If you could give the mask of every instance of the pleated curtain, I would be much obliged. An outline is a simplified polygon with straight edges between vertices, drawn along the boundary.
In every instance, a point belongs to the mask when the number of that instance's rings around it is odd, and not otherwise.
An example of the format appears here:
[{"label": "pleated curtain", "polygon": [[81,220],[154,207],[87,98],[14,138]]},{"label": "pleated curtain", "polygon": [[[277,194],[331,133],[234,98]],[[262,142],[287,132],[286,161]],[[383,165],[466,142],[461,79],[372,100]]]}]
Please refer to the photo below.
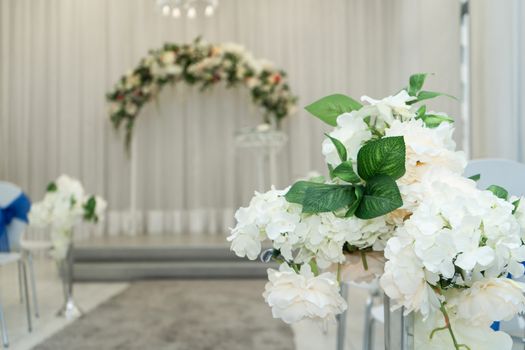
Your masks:
[{"label": "pleated curtain", "polygon": [[[101,194],[111,205],[101,235],[130,235],[129,220],[131,161],[124,147],[123,135],[112,128],[106,111],[105,94],[123,73],[133,68],[149,49],[160,47],[165,42],[188,42],[199,36],[210,42],[235,42],[243,45],[257,57],[269,59],[288,72],[291,88],[299,98],[299,111],[282,125],[290,140],[278,156],[278,178],[275,185],[281,188],[311,171],[325,172],[320,146],[326,127],[303,111],[303,106],[330,93],[345,93],[358,98],[364,94],[377,98],[394,93],[406,84],[409,74],[422,71],[436,73],[428,82],[429,89],[460,95],[459,2],[452,0],[221,0],[215,17],[177,20],[161,17],[152,0],[0,0],[0,178],[17,183],[35,200],[41,199],[47,182],[63,173],[80,178],[88,192]],[[233,223],[234,209],[247,204],[256,186],[256,153],[235,149],[234,136],[241,128],[255,126],[262,118],[261,112],[252,105],[247,91],[219,86],[203,93],[194,87],[179,85],[165,88],[158,100],[142,110],[135,132],[136,187],[140,234],[224,234]],[[432,101],[432,109],[445,111],[459,119],[460,104],[448,98]],[[456,124],[458,144],[462,143],[463,127],[460,119]]]}]

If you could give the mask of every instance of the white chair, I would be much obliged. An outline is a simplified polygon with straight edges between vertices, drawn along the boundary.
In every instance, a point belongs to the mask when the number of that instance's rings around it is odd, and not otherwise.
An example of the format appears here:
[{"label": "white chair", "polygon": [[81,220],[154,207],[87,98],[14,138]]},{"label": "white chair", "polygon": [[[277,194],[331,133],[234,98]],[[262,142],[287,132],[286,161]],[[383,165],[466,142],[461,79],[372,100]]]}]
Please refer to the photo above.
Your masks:
[{"label": "white chair", "polygon": [[[33,270],[32,261],[23,250],[21,245],[24,231],[26,227],[26,223],[14,217],[7,228],[7,232],[9,244],[10,252],[0,252],[0,267],[16,263],[18,264],[19,282],[19,289],[21,301],[25,301],[26,307],[28,327],[29,332],[32,332],[31,312],[30,308],[29,293],[27,279],[27,266],[29,266],[32,281],[33,297],[36,305],[36,289]],[[19,197],[22,192],[17,186],[7,182],[0,181],[0,208],[4,208],[10,205],[15,199]],[[9,347],[9,342],[6,323],[2,306],[0,301],[0,325],[2,332],[2,341],[5,348]]]},{"label": "white chair", "polygon": [[525,178],[525,164],[510,160],[502,159],[476,159],[469,162],[466,168],[464,175],[469,177],[475,175],[480,174],[480,178],[478,181],[478,188],[485,189],[489,186],[494,184],[504,187],[510,194],[518,196],[525,195],[525,181],[522,180]]}]

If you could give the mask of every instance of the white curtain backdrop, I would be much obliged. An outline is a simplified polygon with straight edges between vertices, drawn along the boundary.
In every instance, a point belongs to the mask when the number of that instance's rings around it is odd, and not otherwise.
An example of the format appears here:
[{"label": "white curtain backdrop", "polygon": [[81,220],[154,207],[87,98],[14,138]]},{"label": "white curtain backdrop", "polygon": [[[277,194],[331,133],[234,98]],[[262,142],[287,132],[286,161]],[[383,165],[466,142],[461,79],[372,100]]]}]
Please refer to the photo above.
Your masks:
[{"label": "white curtain backdrop", "polygon": [[472,24],[472,123],[472,149],[474,158],[493,157],[512,159],[525,162],[525,76],[525,2],[521,0],[494,1],[490,0],[476,0],[471,2]]},{"label": "white curtain backdrop", "polygon": [[[63,173],[78,177],[89,192],[99,193],[108,199],[110,206],[105,235],[129,234],[126,215],[130,200],[130,162],[124,150],[122,135],[115,133],[108,120],[104,96],[107,90],[150,49],[159,47],[166,41],[187,42],[200,35],[209,42],[236,42],[245,46],[258,57],[268,58],[287,71],[292,89],[299,97],[299,107],[330,93],[339,92],[358,97],[365,94],[378,98],[396,92],[413,72],[433,72],[427,88],[459,95],[459,1],[452,0],[221,0],[216,16],[210,19],[176,20],[162,18],[155,10],[153,0],[0,0],[0,150],[0,178],[17,183],[35,200],[40,198],[48,181]],[[140,233],[193,233],[222,234],[233,224],[234,208],[246,204],[256,185],[253,156],[234,150],[233,134],[242,127],[255,125],[261,116],[251,105],[246,91],[219,88],[203,93],[186,86],[176,86],[161,93],[158,109],[153,103],[142,111],[135,133],[137,144],[138,203],[141,214]],[[320,150],[324,127],[301,110],[284,123],[290,141],[280,155],[278,188],[312,170],[325,171]],[[445,111],[459,119],[459,103],[443,98],[431,103],[434,109]],[[457,122],[457,140],[461,140],[462,124]]]}]

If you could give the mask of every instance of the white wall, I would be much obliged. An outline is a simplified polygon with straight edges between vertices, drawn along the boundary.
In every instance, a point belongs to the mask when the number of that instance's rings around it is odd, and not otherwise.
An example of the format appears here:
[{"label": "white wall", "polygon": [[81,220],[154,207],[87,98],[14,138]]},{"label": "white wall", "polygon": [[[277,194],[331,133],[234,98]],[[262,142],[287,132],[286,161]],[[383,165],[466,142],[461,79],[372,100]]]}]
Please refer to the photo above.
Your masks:
[{"label": "white wall", "polygon": [[[215,18],[195,21],[163,19],[155,12],[152,0],[0,0],[0,49],[1,59],[0,82],[0,177],[18,183],[35,199],[40,197],[47,182],[63,172],[80,178],[88,191],[100,193],[108,199],[114,214],[110,218],[110,232],[123,230],[118,212],[126,209],[129,202],[129,162],[124,151],[122,137],[113,131],[106,114],[104,94],[126,70],[134,66],[148,49],[158,47],[165,41],[188,41],[200,34],[209,41],[233,41],[244,45],[259,57],[267,57],[288,72],[293,90],[300,98],[300,107],[332,92],[343,92],[359,98],[362,94],[378,97],[393,93],[405,85],[410,72],[435,72],[427,88],[459,95],[459,3],[455,0],[222,0]],[[160,111],[151,106],[142,111],[137,129],[139,173],[139,202],[150,218],[149,231],[221,231],[230,224],[234,208],[246,202],[255,185],[253,165],[246,156],[235,156],[232,135],[243,125],[253,125],[258,117],[245,92],[219,89],[203,94],[182,86],[163,92],[160,98]],[[313,169],[324,170],[320,149],[323,126],[301,110],[284,124],[291,139],[280,160],[280,187]],[[458,117],[459,105],[452,100],[439,99],[432,106]]]}]

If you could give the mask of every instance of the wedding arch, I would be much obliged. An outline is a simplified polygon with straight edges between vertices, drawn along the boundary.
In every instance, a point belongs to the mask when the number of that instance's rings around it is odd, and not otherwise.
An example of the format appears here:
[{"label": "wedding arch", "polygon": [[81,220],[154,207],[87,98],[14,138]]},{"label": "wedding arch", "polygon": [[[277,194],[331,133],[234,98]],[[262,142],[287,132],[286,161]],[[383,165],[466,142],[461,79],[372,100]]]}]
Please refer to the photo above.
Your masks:
[{"label": "wedding arch", "polygon": [[112,90],[106,95],[109,103],[109,113],[112,124],[117,129],[124,127],[126,136],[126,145],[128,149],[132,138],[133,127],[142,107],[156,97],[165,85],[184,82],[190,85],[198,85],[203,90],[222,82],[226,82],[226,87],[232,87],[242,85],[249,89],[254,104],[263,110],[266,123],[275,122],[277,126],[281,120],[293,112],[297,98],[291,92],[286,79],[286,73],[282,70],[276,69],[272,63],[263,59],[255,59],[252,54],[240,45],[233,43],[212,44],[206,43],[198,38],[191,43],[185,44],[166,43],[162,48],[150,51],[147,56],[141,59],[139,65],[120,78]]}]

